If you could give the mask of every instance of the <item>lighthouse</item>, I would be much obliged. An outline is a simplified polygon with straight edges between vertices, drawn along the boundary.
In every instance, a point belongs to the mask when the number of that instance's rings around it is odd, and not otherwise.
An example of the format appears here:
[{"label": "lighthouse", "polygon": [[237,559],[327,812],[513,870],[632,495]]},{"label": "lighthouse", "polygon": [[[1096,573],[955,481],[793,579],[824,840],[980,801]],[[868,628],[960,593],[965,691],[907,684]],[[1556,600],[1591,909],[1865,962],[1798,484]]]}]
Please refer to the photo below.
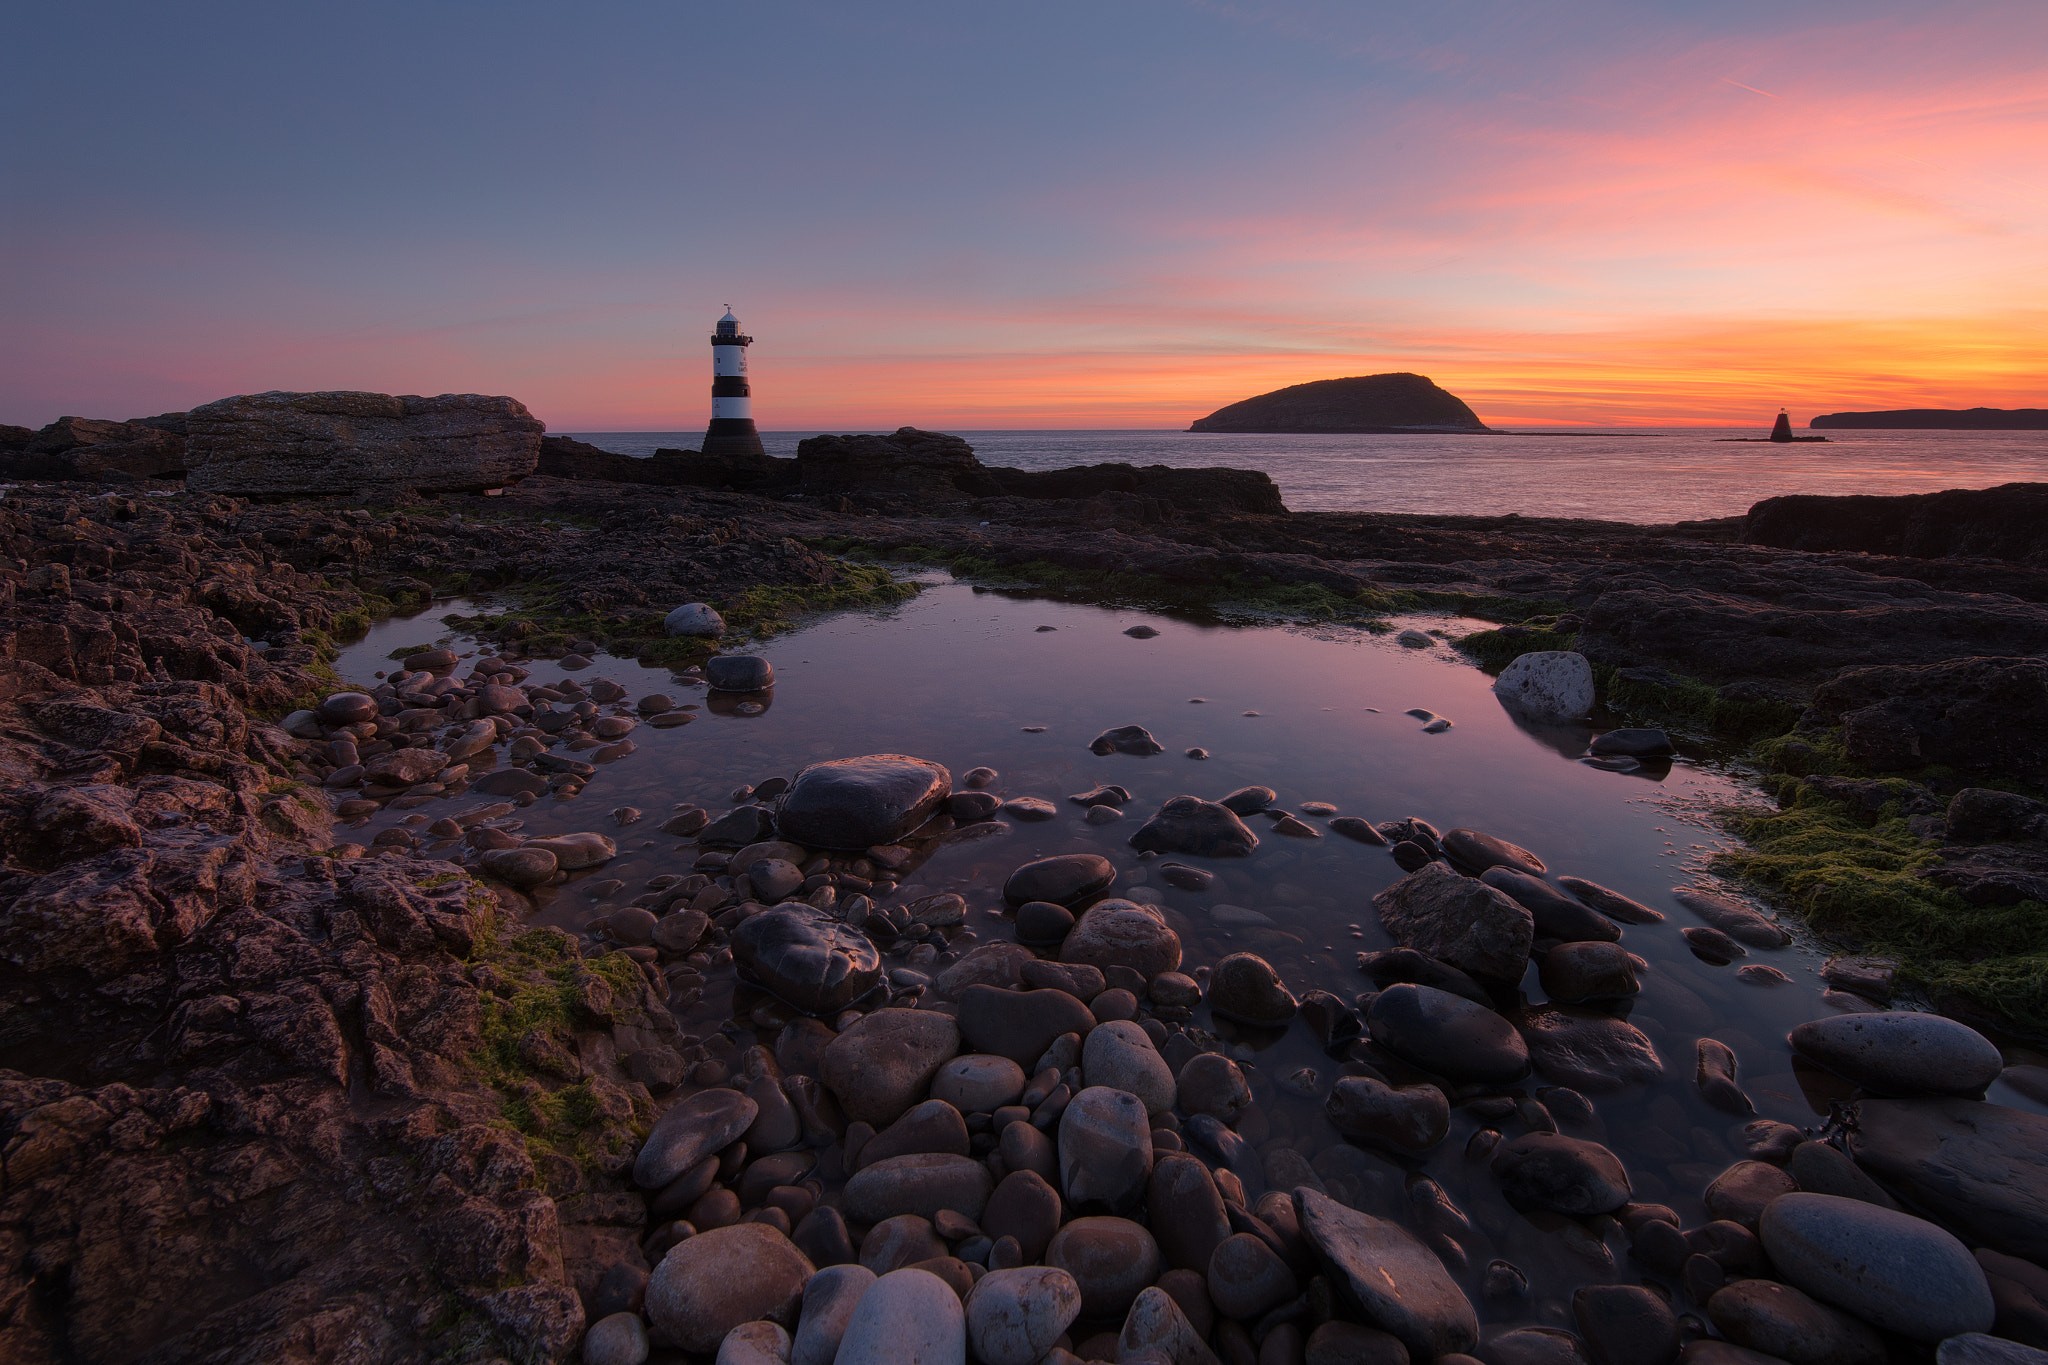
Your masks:
[{"label": "lighthouse", "polygon": [[741,333],[739,322],[728,307],[710,340],[713,352],[712,416],[701,448],[705,456],[734,456],[762,458],[766,455],[751,414],[750,392],[747,376],[746,351],[753,338]]}]

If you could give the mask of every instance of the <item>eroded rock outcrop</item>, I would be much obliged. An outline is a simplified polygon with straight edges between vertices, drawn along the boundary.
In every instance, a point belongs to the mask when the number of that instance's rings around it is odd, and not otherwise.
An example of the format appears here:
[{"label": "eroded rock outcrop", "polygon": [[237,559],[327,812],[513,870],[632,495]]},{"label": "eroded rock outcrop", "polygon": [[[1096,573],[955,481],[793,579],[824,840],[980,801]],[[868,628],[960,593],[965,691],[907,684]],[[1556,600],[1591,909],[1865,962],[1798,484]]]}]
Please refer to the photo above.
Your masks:
[{"label": "eroded rock outcrop", "polygon": [[271,392],[227,398],[193,409],[187,416],[188,485],[196,490],[245,496],[301,496],[346,493],[382,485],[431,492],[496,488],[535,471],[544,426],[513,398],[477,395],[397,396],[350,391],[310,393]]}]

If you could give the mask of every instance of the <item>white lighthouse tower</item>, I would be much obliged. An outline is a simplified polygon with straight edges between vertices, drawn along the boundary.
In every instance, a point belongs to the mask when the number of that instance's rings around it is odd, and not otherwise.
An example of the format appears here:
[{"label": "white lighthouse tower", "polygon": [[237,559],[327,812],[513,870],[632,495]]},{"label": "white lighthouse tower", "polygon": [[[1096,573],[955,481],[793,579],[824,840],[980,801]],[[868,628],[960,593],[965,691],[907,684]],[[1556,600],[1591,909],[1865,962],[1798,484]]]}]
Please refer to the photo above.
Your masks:
[{"label": "white lighthouse tower", "polygon": [[745,350],[754,339],[740,332],[740,323],[728,307],[710,340],[714,359],[714,375],[712,391],[712,416],[701,448],[704,455],[764,458],[765,452],[752,416]]}]

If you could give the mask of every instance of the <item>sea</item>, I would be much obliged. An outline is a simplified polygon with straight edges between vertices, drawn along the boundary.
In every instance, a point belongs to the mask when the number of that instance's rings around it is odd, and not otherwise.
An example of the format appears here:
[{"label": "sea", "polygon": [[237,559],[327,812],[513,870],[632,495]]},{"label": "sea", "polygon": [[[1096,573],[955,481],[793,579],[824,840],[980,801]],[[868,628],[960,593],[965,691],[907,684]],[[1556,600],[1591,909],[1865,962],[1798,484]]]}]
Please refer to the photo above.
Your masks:
[{"label": "sea", "polygon": [[[1572,517],[1650,524],[1741,515],[1762,498],[1790,493],[1891,495],[2048,480],[2048,431],[1995,432],[1891,430],[1827,432],[1828,443],[1776,445],[1761,441],[1768,428],[1684,428],[1510,429],[1489,434],[1253,435],[1131,429],[958,431],[985,464],[1033,470],[1102,462],[1252,468],[1269,473],[1293,510]],[[624,455],[649,456],[658,448],[697,448],[702,431],[560,433]],[[767,453],[788,458],[812,431],[763,431]]]}]

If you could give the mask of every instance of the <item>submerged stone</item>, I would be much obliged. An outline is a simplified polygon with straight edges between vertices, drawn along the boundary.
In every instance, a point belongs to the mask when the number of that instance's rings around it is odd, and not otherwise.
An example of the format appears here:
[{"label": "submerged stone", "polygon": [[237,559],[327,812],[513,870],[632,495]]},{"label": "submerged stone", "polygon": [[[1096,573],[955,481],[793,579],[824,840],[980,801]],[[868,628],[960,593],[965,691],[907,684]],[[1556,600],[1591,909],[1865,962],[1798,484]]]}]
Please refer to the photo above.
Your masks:
[{"label": "submerged stone", "polygon": [[731,933],[734,960],[751,977],[785,1002],[813,1015],[833,1014],[848,1007],[882,983],[881,956],[866,936],[813,907],[799,904],[782,906],[745,919]]},{"label": "submerged stone", "polygon": [[1257,837],[1232,811],[1221,804],[1182,794],[1167,801],[1128,841],[1136,850],[1204,857],[1247,857],[1260,845]]},{"label": "submerged stone", "polygon": [[902,754],[879,754],[810,764],[799,770],[777,807],[776,826],[785,838],[808,847],[849,850],[891,845],[912,833],[936,812],[951,793],[951,774],[942,764]]}]

